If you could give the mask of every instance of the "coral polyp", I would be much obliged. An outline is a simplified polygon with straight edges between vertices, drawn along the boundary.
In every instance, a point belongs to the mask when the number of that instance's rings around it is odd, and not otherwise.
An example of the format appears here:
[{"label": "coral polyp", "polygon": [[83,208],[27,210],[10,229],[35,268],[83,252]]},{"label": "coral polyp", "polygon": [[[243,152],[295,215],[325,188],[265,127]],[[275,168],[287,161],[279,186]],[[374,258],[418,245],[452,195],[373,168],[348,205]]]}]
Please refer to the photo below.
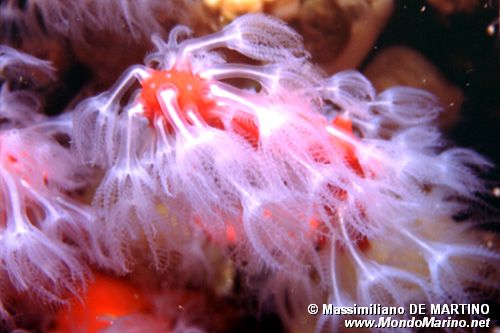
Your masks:
[{"label": "coral polyp", "polygon": [[[60,146],[51,136],[51,130],[39,132],[31,129],[10,129],[0,132],[0,219],[2,244],[0,248],[0,255],[2,262],[2,270],[8,277],[9,282],[20,292],[29,292],[41,301],[64,303],[70,291],[76,295],[85,282],[88,273],[85,265],[82,261],[82,251],[90,247],[89,234],[90,212],[65,193],[82,187],[82,174],[75,173],[77,162],[66,148]],[[78,243],[79,249],[74,248]]]},{"label": "coral polyp", "polygon": [[[327,300],[334,304],[382,304],[405,305],[411,302],[435,303],[472,301],[468,288],[480,283],[496,288],[498,254],[473,244],[472,223],[455,224],[450,217],[479,199],[475,196],[485,190],[475,171],[489,169],[489,162],[470,150],[447,146],[433,123],[439,111],[433,96],[418,89],[396,87],[377,94],[368,80],[356,71],[342,72],[327,78],[311,64],[299,36],[282,22],[263,15],[246,15],[237,19],[218,33],[193,39],[185,26],[173,29],[167,42],[154,38],[157,50],[146,57],[146,66],[134,66],[107,92],[83,101],[74,112],[74,144],[82,161],[103,170],[104,176],[94,195],[93,207],[109,257],[102,264],[123,273],[134,269],[134,250],[147,247],[152,261],[160,270],[168,263],[171,251],[180,252],[185,266],[194,260],[207,260],[202,252],[193,257],[194,244],[211,243],[243,273],[258,278],[262,299],[272,298],[286,322],[297,326],[296,313],[308,303],[320,303]],[[408,264],[386,256],[389,240],[392,248],[403,248],[413,260]],[[324,329],[328,318],[321,318],[317,325],[318,332]],[[437,235],[432,230],[454,230]],[[240,64],[230,58],[245,59]]]}]

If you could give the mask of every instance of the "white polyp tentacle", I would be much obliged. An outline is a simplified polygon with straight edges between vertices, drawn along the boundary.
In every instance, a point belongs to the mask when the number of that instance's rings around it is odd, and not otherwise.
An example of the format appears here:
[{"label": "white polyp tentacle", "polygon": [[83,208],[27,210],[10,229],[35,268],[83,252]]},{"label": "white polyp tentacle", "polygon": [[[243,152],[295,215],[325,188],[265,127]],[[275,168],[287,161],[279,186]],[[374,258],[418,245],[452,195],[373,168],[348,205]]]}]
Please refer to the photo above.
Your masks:
[{"label": "white polyp tentacle", "polygon": [[[342,299],[342,295],[340,283],[339,270],[337,267],[336,258],[337,260],[337,252],[336,243],[331,243],[330,255],[331,261],[330,265],[331,281],[332,289],[328,297],[328,303],[334,304],[336,306],[345,306],[349,304],[346,301]],[[337,324],[328,316],[322,315],[318,320],[316,324],[314,332],[319,333],[324,332],[325,325],[330,324],[333,328]],[[349,306],[352,305],[353,301]]]},{"label": "white polyp tentacle", "polygon": [[0,175],[2,179],[5,183],[7,187],[9,195],[6,199],[9,201],[10,205],[11,214],[8,214],[7,224],[6,228],[11,230],[13,229],[19,233],[24,232],[28,232],[28,228],[26,225],[27,218],[23,212],[21,205],[21,199],[18,188],[15,181],[11,175],[0,166]]},{"label": "white polyp tentacle", "polygon": [[196,37],[196,41],[188,41],[180,44],[180,48],[177,57],[178,59],[185,60],[188,55],[205,50],[210,50],[215,48],[227,46],[227,41],[233,37],[231,36],[227,36],[224,30],[205,36],[197,38]]},{"label": "white polyp tentacle", "polygon": [[187,117],[192,121],[195,126],[199,128],[203,128],[204,127],[203,123],[192,110],[191,110],[187,112]]},{"label": "white polyp tentacle", "polygon": [[140,36],[140,32],[136,31],[134,28],[133,23],[132,25],[133,19],[131,13],[129,2],[124,0],[119,0],[120,6],[122,10],[124,18],[125,18],[125,23],[127,26],[129,31],[130,31],[134,38],[138,38]]},{"label": "white polyp tentacle", "polygon": [[314,178],[315,180],[317,179],[319,183],[325,178],[323,174],[315,167],[309,163],[305,162],[303,159],[294,152],[290,151],[289,153],[292,158],[293,156],[294,161],[295,161],[307,169]]},{"label": "white polyp tentacle", "polygon": [[143,106],[141,103],[138,103],[127,111],[127,125],[125,137],[125,156],[124,158],[126,162],[126,169],[131,171],[131,162],[136,160],[132,156],[132,130],[134,127],[134,117],[139,114],[142,114]]},{"label": "white polyp tentacle", "polygon": [[[117,125],[117,121],[109,121],[105,119],[101,118],[98,119],[106,124],[110,127],[104,132],[105,147],[114,147],[115,145],[116,133],[115,133]],[[116,152],[114,151],[113,150],[112,154],[109,154],[108,159],[112,159],[116,156]],[[103,124],[98,127],[100,132],[105,125]],[[99,132],[98,138],[102,137],[101,136]]]},{"label": "white polyp tentacle", "polygon": [[134,66],[125,73],[110,90],[110,94],[106,102],[102,107],[102,110],[112,109],[112,105],[120,100],[127,91],[130,86],[134,83],[134,80],[138,80],[141,82],[149,77],[150,75],[147,70],[144,66],[138,65]]},{"label": "white polyp tentacle", "polygon": [[72,130],[73,126],[73,118],[72,120],[73,115],[70,113],[66,113],[59,116],[52,118],[44,119],[44,121],[30,125],[26,128],[30,129],[37,131],[42,130],[43,132],[48,131],[60,132],[63,128],[65,133],[70,134]]},{"label": "white polyp tentacle", "polygon": [[[308,197],[312,199],[316,193],[316,189],[323,184],[326,177],[325,177],[324,173],[323,173],[319,171],[312,165],[306,162],[301,158],[291,151],[290,150],[290,154],[294,159],[295,161],[307,169],[307,170],[311,176],[312,179],[311,184],[311,189],[312,189],[308,195]],[[330,226],[327,227],[330,229]]]},{"label": "white polyp tentacle", "polygon": [[243,200],[246,204],[245,206],[250,210],[254,210],[261,204],[258,199],[257,199],[242,186],[234,181],[231,181],[232,185],[237,189],[242,196],[242,202]]},{"label": "white polyp tentacle", "polygon": [[241,96],[242,92],[230,86],[224,85],[224,88],[219,87],[219,84],[211,84],[209,90],[216,98],[218,105],[225,106],[234,107],[234,103],[238,104],[236,108],[240,112],[255,116],[258,121],[259,131],[262,136],[268,136],[277,128],[286,122],[286,116],[281,114],[270,108],[266,108],[265,106],[254,103],[251,100]]},{"label": "white polyp tentacle", "polygon": [[[279,267],[280,263],[275,260],[270,254],[265,247],[261,240],[256,234],[254,230],[256,226],[254,223],[250,223],[251,219],[248,217],[243,217],[243,227],[246,233],[251,245],[256,249],[259,254],[267,264],[273,267]],[[254,214],[253,212],[250,214]]]},{"label": "white polyp tentacle", "polygon": [[169,140],[168,136],[165,130],[165,119],[162,117],[157,117],[157,118],[154,123],[155,129],[157,134],[158,133],[159,134],[160,142],[164,144],[162,148],[159,152],[164,150],[168,148],[170,153],[171,150],[172,152],[172,144],[171,140]]},{"label": "white polyp tentacle", "polygon": [[335,300],[335,304],[342,305],[342,301],[340,297],[341,293],[340,282],[339,284],[340,280],[338,277],[338,271],[336,261],[337,257],[336,250],[337,252],[336,247],[337,246],[333,241],[330,245],[331,249],[330,251],[331,255],[331,262],[330,269],[332,285],[332,293]]},{"label": "white polyp tentacle", "polygon": [[[236,91],[233,93],[229,91],[230,87],[226,87],[222,88],[215,84],[211,84],[209,88],[211,93],[218,99],[225,99],[239,104],[240,109],[238,110],[255,116],[255,110],[263,107],[251,102],[243,97],[239,96]],[[218,100],[218,104],[224,104],[222,100]],[[245,108],[240,107],[244,106]]]},{"label": "white polyp tentacle", "polygon": [[357,149],[362,147],[361,146],[358,140],[352,137],[343,131],[338,129],[333,126],[329,125],[328,124],[325,128],[327,132],[336,138],[348,143],[357,148]]},{"label": "white polyp tentacle", "polygon": [[68,209],[78,213],[81,216],[85,217],[84,221],[90,221],[92,215],[89,210],[82,208],[85,206],[80,206],[76,204],[75,204],[70,201],[59,196],[58,195],[55,199],[57,203],[66,209]]},{"label": "white polyp tentacle", "polygon": [[[443,266],[449,266],[450,261],[446,259],[452,255],[458,258],[464,258],[470,255],[474,255],[479,256],[485,259],[497,260],[498,258],[497,254],[480,248],[476,246],[465,244],[439,244],[436,246],[438,249],[433,249],[427,244],[419,240],[406,230],[404,234],[409,237],[420,246],[430,253],[433,259],[433,263]],[[438,250],[440,248],[442,249],[443,253]]]},{"label": "white polyp tentacle", "polygon": [[386,158],[382,155],[380,151],[374,149],[366,145],[362,145],[360,140],[352,137],[341,130],[334,127],[336,126],[327,125],[325,128],[327,132],[336,138],[346,142],[350,144],[356,148],[356,152],[363,155],[364,157],[368,157],[380,163],[385,165],[389,164]]},{"label": "white polyp tentacle", "polygon": [[177,55],[177,51],[179,47],[178,39],[181,33],[185,33],[186,37],[191,36],[191,31],[188,27],[184,26],[176,26],[170,31],[168,39],[166,43],[165,43],[160,35],[154,34],[151,39],[157,50],[157,52],[150,54],[145,57],[145,64],[153,66],[157,66],[157,68],[167,69],[171,69],[176,61]]},{"label": "white polyp tentacle", "polygon": [[465,257],[468,255],[475,255],[480,256],[486,259],[487,258],[493,260],[498,259],[498,255],[494,252],[485,249],[472,245],[454,245],[446,244],[446,248],[448,252],[453,253],[454,256],[458,257],[462,256]]},{"label": "white polyp tentacle", "polygon": [[220,98],[225,98],[238,103],[242,105],[244,105],[251,109],[252,109],[256,106],[255,104],[250,102],[244,98],[236,94],[230,92],[225,89],[220,88],[219,86],[215,84],[211,84],[209,88],[211,93],[217,97]]},{"label": "white polyp tentacle", "polygon": [[451,269],[449,260],[447,262],[449,248],[445,253],[441,253],[430,246],[416,237],[410,232],[403,228],[400,228],[400,232],[420,247],[433,258],[428,262],[430,273],[431,278],[437,288],[440,288],[439,278],[439,273],[437,267],[443,270]]},{"label": "white polyp tentacle", "polygon": [[[4,69],[9,66],[18,66],[27,67],[27,71],[31,68],[36,68],[36,72],[40,72],[52,81],[56,79],[56,74],[57,70],[50,61],[40,59],[26,53],[20,52],[15,49],[5,45],[0,45],[0,73],[4,76],[5,74]],[[2,7],[2,11],[8,11],[9,7]],[[9,15],[7,13],[7,18]]]},{"label": "white polyp tentacle", "polygon": [[[165,119],[162,117],[157,117],[154,124],[158,138],[156,143],[157,147],[153,149],[152,156],[153,154],[153,159],[157,160],[160,168],[164,168],[165,165],[169,165],[171,162],[170,160],[175,152],[175,145],[173,141],[167,134],[165,130]],[[163,172],[168,172],[164,170],[162,171],[158,171],[158,176],[160,179],[161,186],[165,195],[168,197],[173,197],[173,192],[171,186],[169,186],[169,177]]]},{"label": "white polyp tentacle", "polygon": [[[365,100],[373,100],[376,94],[376,90],[370,82],[365,76],[358,72],[354,70],[345,70],[347,71],[340,72],[332,76],[326,80],[326,87],[318,88],[324,91],[333,93],[334,94],[340,93],[347,94],[351,91],[355,90],[358,92],[365,92]],[[345,91],[345,88],[352,88],[347,91]]]},{"label": "white polyp tentacle", "polygon": [[[426,243],[416,237],[410,232],[404,228],[395,228],[401,233],[428,253],[434,258],[441,259],[445,256],[439,253]],[[442,260],[437,260],[438,263]]]},{"label": "white polyp tentacle", "polygon": [[280,76],[275,74],[268,74],[278,70],[278,66],[274,65],[259,65],[237,64],[222,64],[213,66],[210,68],[201,72],[200,75],[202,78],[219,80],[231,78],[245,78],[257,81],[263,88],[269,92],[275,90],[279,85]]},{"label": "white polyp tentacle", "polygon": [[343,241],[352,257],[356,263],[358,267],[360,267],[368,278],[368,279],[372,280],[375,278],[373,272],[366,266],[361,257],[358,250],[355,249],[345,226],[345,223],[342,212],[339,211],[337,214],[340,227]]},{"label": "white polyp tentacle", "polygon": [[54,217],[54,220],[57,220],[64,215],[57,211],[57,210],[50,202],[47,198],[42,195],[35,189],[24,182],[21,182],[21,183],[26,191],[38,201],[44,209],[45,209],[50,213],[47,215]]},{"label": "white polyp tentacle", "polygon": [[191,140],[193,139],[193,135],[189,132],[185,123],[179,116],[179,107],[176,102],[176,93],[175,89],[170,88],[166,88],[158,92],[159,96],[158,100],[163,111],[167,119],[171,120],[172,125],[176,127],[184,138]]},{"label": "white polyp tentacle", "polygon": [[178,47],[178,40],[180,35],[183,34],[187,36],[187,37],[191,35],[192,31],[189,27],[181,25],[178,25],[171,30],[168,37],[168,43],[167,45],[172,48]]}]

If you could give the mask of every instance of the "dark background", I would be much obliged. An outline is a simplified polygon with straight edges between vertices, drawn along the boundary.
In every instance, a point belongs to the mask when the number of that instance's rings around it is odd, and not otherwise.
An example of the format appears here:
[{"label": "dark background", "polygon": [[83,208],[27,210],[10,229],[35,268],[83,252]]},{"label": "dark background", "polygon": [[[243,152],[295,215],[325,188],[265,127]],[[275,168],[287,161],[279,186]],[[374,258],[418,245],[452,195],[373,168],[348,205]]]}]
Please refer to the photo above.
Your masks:
[{"label": "dark background", "polygon": [[[482,175],[487,181],[488,186],[491,191],[496,187],[500,187],[500,33],[497,21],[493,35],[487,33],[487,27],[498,19],[500,0],[482,1],[476,9],[469,13],[460,13],[449,15],[444,15],[431,7],[426,1],[414,0],[396,0],[395,13],[379,38],[376,48],[381,49],[386,46],[395,45],[405,45],[419,51],[441,70],[447,79],[462,90],[465,97],[459,122],[445,135],[459,146],[471,148],[489,159],[495,166],[489,173]],[[486,202],[492,206],[493,213],[488,228],[498,235],[500,234],[499,219],[500,197],[484,195]],[[498,325],[500,321],[500,302],[497,294],[493,293],[489,301],[491,317]],[[364,63],[369,63],[375,52]],[[425,11],[420,10],[425,6]]]},{"label": "dark background", "polygon": [[[419,51],[438,67],[449,80],[463,91],[465,97],[460,122],[446,135],[459,146],[472,148],[485,156],[497,166],[500,166],[500,38],[497,24],[495,35],[489,35],[485,29],[498,18],[498,1],[482,1],[476,9],[469,13],[459,13],[445,16],[431,7],[426,1],[412,0],[395,0],[396,8],[391,20],[379,38],[376,48],[381,49],[386,46],[395,45],[406,45]],[[488,187],[500,186],[500,169],[497,167],[484,177],[490,182]],[[488,198],[500,209],[500,199]],[[421,11],[424,5],[426,10]],[[370,56],[365,63],[370,61]]]}]

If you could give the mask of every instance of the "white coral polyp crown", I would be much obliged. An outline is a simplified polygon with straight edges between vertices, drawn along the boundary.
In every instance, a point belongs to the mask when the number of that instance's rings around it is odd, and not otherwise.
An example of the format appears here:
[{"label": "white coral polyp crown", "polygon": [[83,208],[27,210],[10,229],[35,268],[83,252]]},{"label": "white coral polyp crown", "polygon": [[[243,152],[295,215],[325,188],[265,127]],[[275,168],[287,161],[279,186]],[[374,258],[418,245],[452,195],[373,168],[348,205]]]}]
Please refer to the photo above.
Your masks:
[{"label": "white coral polyp crown", "polygon": [[2,261],[2,269],[7,275],[13,286],[20,292],[30,291],[41,300],[47,302],[65,302],[70,292],[76,295],[84,283],[88,273],[74,245],[79,244],[84,250],[89,234],[89,212],[65,193],[81,186],[76,173],[77,163],[68,151],[47,135],[28,128],[4,130],[0,133],[0,223],[2,227],[1,236],[0,257]]},{"label": "white coral polyp crown", "polygon": [[[0,44],[0,74],[3,80],[0,95],[0,253],[1,268],[0,319],[8,320],[9,314],[1,306],[12,303],[12,299],[29,293],[30,301],[57,304],[65,303],[71,294],[77,295],[84,286],[88,271],[82,259],[85,254],[90,256],[90,215],[88,207],[70,197],[84,185],[83,176],[85,172],[69,148],[55,138],[69,138],[71,130],[71,120],[66,116],[48,118],[40,113],[41,103],[35,89],[52,82],[55,78],[55,71],[50,63],[20,52]],[[25,90],[16,89],[14,84],[21,77],[29,84]]]},{"label": "white coral polyp crown", "polygon": [[[189,38],[189,30],[184,27],[173,28],[167,43],[153,38],[158,50],[147,57],[147,66],[133,66],[111,90],[81,103],[74,112],[75,146],[83,161],[104,169],[106,173],[96,193],[93,204],[97,218],[101,222],[115,269],[126,271],[133,265],[129,243],[146,238],[155,264],[160,268],[169,250],[181,251],[187,261],[193,243],[208,239],[232,256],[240,269],[253,274],[269,268],[277,277],[301,281],[304,300],[316,297],[317,303],[325,289],[332,303],[403,303],[417,299],[430,302],[449,301],[458,293],[465,296],[465,282],[478,280],[476,275],[464,273],[464,262],[498,262],[498,255],[474,246],[464,234],[466,223],[456,227],[449,218],[463,206],[456,198],[475,199],[475,193],[485,190],[472,169],[485,169],[490,165],[473,151],[457,148],[445,149],[440,135],[433,123],[439,110],[431,94],[411,88],[395,87],[378,94],[366,78],[354,71],[343,72],[326,79],[310,63],[300,37],[282,22],[264,15],[244,15],[219,32],[199,38]],[[366,247],[367,242],[374,248],[395,237],[408,245],[426,268],[416,270],[378,257]],[[441,239],[431,238],[433,224],[446,225],[456,231]],[[348,260],[358,286],[353,288],[341,271],[340,262]],[[123,101],[135,79],[142,85],[130,103]],[[242,63],[228,62],[227,48],[249,61]],[[395,249],[402,244],[394,240]]]}]

